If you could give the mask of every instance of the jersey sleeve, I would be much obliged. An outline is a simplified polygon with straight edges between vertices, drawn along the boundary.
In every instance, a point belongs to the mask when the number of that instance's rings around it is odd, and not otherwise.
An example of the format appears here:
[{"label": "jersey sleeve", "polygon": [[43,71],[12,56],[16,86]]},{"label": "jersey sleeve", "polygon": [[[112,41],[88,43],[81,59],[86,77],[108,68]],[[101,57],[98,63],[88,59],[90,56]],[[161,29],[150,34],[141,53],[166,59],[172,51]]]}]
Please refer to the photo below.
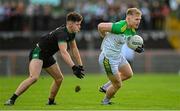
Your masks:
[{"label": "jersey sleeve", "polygon": [[66,42],[67,36],[63,34],[58,34],[57,36],[56,34],[58,44],[61,43],[62,43]]},{"label": "jersey sleeve", "polygon": [[115,34],[119,34],[123,33],[126,29],[127,28],[127,24],[125,20],[121,21],[118,22],[114,23],[113,23],[112,27],[111,32]]},{"label": "jersey sleeve", "polygon": [[75,33],[70,36],[70,40],[68,41],[72,41],[75,40],[76,33],[75,35]]}]

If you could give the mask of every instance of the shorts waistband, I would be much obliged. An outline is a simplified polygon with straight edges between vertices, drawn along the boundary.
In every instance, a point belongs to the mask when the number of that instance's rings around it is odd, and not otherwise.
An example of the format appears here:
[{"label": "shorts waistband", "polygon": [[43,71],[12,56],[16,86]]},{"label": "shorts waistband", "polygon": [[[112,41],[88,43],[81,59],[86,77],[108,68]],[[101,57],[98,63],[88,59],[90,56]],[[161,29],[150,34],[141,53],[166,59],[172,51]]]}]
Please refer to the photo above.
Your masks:
[{"label": "shorts waistband", "polygon": [[36,44],[36,48],[40,49],[41,51],[41,49],[38,43]]},{"label": "shorts waistband", "polygon": [[40,48],[38,43],[35,45]]}]

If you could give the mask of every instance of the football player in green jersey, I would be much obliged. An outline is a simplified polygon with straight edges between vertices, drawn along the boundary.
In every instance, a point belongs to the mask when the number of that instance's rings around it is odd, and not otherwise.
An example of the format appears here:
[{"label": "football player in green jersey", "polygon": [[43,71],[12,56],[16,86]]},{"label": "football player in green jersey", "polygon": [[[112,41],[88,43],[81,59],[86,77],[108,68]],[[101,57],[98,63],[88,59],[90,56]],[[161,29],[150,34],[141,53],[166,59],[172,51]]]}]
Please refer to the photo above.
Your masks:
[{"label": "football player in green jersey", "polygon": [[[99,62],[102,67],[105,71],[110,81],[100,87],[99,91],[103,92],[107,93],[106,94],[102,102],[102,104],[111,104],[110,100],[115,94],[122,85],[122,81],[126,80],[132,77],[133,73],[131,66],[129,64],[125,58],[121,53],[121,49],[123,45],[127,40],[127,38],[131,37],[136,34],[136,30],[134,29],[137,29],[140,23],[142,14],[140,10],[136,8],[129,8],[126,13],[126,17],[125,20],[121,20],[115,23],[100,23],[98,26],[98,30],[100,35],[103,39],[103,41],[101,45],[101,49],[102,51],[99,57]],[[143,52],[144,50],[143,45],[142,47],[138,47],[135,51],[139,53]]]}]

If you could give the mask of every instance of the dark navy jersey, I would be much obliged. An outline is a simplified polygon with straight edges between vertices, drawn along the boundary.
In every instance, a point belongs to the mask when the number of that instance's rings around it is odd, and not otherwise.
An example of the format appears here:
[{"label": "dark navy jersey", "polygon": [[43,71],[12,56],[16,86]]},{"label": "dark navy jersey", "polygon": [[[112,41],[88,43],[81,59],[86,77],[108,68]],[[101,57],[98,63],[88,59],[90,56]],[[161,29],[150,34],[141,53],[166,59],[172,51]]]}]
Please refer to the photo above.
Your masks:
[{"label": "dark navy jersey", "polygon": [[59,51],[58,43],[65,42],[68,44],[69,42],[74,40],[75,38],[75,33],[70,33],[68,32],[66,27],[65,26],[61,26],[59,27],[47,34],[42,37],[38,43],[39,46],[43,54],[48,57],[53,55],[58,51]]}]

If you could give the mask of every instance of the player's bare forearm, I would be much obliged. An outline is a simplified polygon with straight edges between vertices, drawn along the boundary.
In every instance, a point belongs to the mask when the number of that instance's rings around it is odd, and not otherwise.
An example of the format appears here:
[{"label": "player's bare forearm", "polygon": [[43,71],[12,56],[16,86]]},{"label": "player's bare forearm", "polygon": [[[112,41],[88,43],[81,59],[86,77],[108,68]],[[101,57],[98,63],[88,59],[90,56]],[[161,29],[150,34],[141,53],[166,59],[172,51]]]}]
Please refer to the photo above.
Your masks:
[{"label": "player's bare forearm", "polygon": [[70,49],[75,60],[77,61],[78,65],[83,65],[82,62],[79,51],[77,47],[76,41],[74,39],[71,43],[70,41]]},{"label": "player's bare forearm", "polygon": [[71,57],[67,51],[60,51],[60,53],[65,62],[71,67],[75,65],[71,58]]},{"label": "player's bare forearm", "polygon": [[104,38],[107,32],[111,32],[112,24],[113,23],[101,23],[99,24],[98,25],[98,31],[101,37]]},{"label": "player's bare forearm", "polygon": [[74,65],[75,65],[71,58],[71,57],[68,52],[67,49],[67,43],[64,42],[64,43],[59,44],[60,53],[65,62],[71,67]]},{"label": "player's bare forearm", "polygon": [[72,52],[73,56],[77,62],[79,66],[80,64],[82,66],[83,65],[82,62],[80,54],[78,48],[76,47],[77,48],[72,48]]}]

